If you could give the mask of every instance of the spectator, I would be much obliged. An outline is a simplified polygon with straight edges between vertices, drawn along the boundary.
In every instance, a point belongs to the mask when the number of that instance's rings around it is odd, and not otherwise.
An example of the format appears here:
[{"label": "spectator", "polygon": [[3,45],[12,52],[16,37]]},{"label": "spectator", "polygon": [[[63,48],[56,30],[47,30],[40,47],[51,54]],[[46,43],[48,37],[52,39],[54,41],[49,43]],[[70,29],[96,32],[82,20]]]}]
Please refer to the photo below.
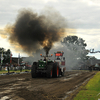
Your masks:
[{"label": "spectator", "polygon": [[20,72],[22,72],[22,65],[20,65]]},{"label": "spectator", "polygon": [[9,73],[9,66],[10,66],[7,62],[6,66],[7,64],[8,75]]},{"label": "spectator", "polygon": [[0,72],[2,70],[2,66],[0,64]]}]

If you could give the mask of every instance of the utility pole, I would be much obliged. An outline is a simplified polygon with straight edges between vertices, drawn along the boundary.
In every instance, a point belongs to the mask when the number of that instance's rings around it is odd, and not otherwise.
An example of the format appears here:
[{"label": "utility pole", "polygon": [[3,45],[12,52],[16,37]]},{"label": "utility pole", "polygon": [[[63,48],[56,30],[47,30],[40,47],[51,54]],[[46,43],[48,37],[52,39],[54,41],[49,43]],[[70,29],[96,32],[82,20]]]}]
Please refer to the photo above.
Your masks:
[{"label": "utility pole", "polygon": [[10,51],[10,66],[12,62],[12,53]]},{"label": "utility pole", "polygon": [[18,59],[18,67],[20,63],[20,54],[19,52]]},{"label": "utility pole", "polygon": [[3,55],[3,51],[2,49],[1,58],[1,66],[3,63],[3,58],[4,60]]}]

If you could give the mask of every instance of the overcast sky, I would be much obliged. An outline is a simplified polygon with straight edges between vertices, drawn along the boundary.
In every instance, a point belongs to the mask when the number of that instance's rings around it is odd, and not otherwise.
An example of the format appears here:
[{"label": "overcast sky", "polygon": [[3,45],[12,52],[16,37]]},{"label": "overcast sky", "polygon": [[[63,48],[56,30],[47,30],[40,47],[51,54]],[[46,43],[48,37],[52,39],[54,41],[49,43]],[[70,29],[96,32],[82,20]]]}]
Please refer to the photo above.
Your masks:
[{"label": "overcast sky", "polygon": [[[100,50],[100,28],[99,30],[100,24],[100,1],[98,0],[15,0],[0,0],[0,34],[2,34],[2,31],[4,28],[8,23],[13,24],[15,22],[18,12],[21,8],[29,8],[33,10],[35,12],[39,13],[46,7],[52,7],[58,11],[62,16],[64,16],[67,22],[67,28],[70,28],[67,30],[67,34],[69,33],[73,35],[73,34],[78,36],[79,37],[83,38],[86,41],[87,45],[86,49],[90,49],[94,48],[97,52],[97,50]],[[15,56],[19,51],[15,52],[13,47],[8,43],[7,39],[2,39],[4,38],[0,37],[1,42],[0,43],[0,47],[3,47],[7,49],[10,48],[12,52],[13,52]],[[100,59],[100,54],[92,54],[92,56],[94,56]],[[26,54],[22,54],[22,56],[24,55]]]}]

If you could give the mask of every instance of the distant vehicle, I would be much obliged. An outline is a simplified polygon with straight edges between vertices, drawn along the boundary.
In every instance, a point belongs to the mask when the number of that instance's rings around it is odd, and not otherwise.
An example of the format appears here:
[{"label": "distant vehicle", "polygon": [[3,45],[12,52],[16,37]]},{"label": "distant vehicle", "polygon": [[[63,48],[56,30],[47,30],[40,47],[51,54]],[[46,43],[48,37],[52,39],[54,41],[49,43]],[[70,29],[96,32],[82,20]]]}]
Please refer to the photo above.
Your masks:
[{"label": "distant vehicle", "polygon": [[98,63],[97,63],[94,65],[89,66],[89,70],[99,70],[100,72],[100,64]]},{"label": "distant vehicle", "polygon": [[100,66],[97,62],[93,68],[93,70],[99,70],[100,72]]},{"label": "distant vehicle", "polygon": [[39,55],[42,57],[44,57],[44,59],[37,60],[39,61],[37,62],[33,62],[33,64],[31,68],[31,74],[32,78],[34,78],[43,73],[47,75],[46,76],[49,78],[54,77],[59,77],[60,75],[64,76],[65,68],[65,57],[63,57],[64,52],[60,52],[60,51],[56,53],[55,54],[55,60],[54,61],[49,59],[49,57],[52,57],[52,53],[50,56],[46,55],[47,56],[42,56],[42,54]]}]

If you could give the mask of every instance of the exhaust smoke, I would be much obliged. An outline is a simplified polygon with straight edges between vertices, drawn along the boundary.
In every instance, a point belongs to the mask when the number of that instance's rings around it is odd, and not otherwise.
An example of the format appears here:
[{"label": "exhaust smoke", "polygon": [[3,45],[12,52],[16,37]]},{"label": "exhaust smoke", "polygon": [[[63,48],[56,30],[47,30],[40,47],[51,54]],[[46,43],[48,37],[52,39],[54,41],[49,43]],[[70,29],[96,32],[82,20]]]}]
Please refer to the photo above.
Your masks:
[{"label": "exhaust smoke", "polygon": [[[60,40],[65,33],[65,29],[66,25],[65,20],[57,11],[53,9],[51,10],[52,9],[48,10],[50,9],[45,9],[40,15],[34,12],[30,9],[21,9],[19,12],[19,13],[15,22],[13,25],[7,25],[5,29],[6,31],[9,35],[9,40],[12,45],[15,46],[15,49],[19,49],[19,50],[21,49],[25,52],[30,55],[34,52],[35,52],[40,49],[43,48],[44,48],[44,49],[46,53],[47,56],[48,54],[50,49],[52,48],[53,44],[54,43]],[[17,45],[17,48],[16,47]]]}]

